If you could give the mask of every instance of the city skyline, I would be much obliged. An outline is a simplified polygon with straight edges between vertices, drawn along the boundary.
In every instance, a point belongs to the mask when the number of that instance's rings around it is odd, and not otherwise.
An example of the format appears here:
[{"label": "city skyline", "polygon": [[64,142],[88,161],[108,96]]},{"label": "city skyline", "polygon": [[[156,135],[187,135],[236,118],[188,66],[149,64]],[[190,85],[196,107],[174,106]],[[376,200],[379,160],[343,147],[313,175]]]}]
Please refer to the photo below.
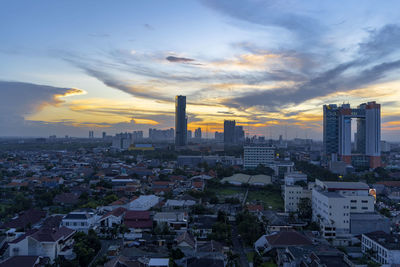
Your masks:
[{"label": "city skyline", "polygon": [[276,139],[280,136],[322,139],[322,108],[325,104],[349,102],[353,106],[375,100],[382,105],[382,140],[399,141],[400,125],[400,94],[398,77],[400,65],[400,25],[396,24],[399,18],[395,1],[376,2],[372,1],[343,2],[334,5],[317,1],[298,2],[292,1],[205,1],[177,1],[170,3],[159,1],[138,2],[122,1],[117,4],[100,1],[95,7],[89,3],[74,1],[45,1],[40,5],[27,1],[5,1],[0,12],[0,27],[4,38],[0,45],[0,122],[2,126],[1,136],[74,136],[87,137],[89,132],[114,134],[120,132],[142,130],[146,133],[149,128],[168,129],[174,126],[174,95],[187,95],[188,130],[202,129],[203,133],[222,132],[224,120],[234,120],[251,135],[262,135]]}]

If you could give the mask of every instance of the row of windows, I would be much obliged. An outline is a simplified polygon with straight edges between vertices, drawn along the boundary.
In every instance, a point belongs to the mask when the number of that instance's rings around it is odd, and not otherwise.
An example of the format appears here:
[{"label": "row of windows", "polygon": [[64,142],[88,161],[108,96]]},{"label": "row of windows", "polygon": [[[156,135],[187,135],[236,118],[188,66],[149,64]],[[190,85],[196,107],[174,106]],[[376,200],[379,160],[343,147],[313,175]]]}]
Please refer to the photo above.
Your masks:
[{"label": "row of windows", "polygon": [[86,226],[87,223],[85,222],[78,223],[76,222],[71,223],[69,222],[65,222],[65,226],[76,226],[80,225],[81,226]]}]

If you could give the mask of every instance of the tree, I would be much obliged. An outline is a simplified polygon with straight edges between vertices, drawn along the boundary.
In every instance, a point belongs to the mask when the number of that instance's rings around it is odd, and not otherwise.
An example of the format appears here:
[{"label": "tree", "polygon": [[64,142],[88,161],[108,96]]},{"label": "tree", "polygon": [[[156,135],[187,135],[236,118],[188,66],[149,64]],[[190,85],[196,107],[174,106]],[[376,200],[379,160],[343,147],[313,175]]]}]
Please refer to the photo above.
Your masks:
[{"label": "tree", "polygon": [[264,229],[263,224],[259,222],[257,217],[251,214],[246,210],[246,211],[238,214],[236,218],[236,222],[238,226],[238,231],[242,237],[245,242],[249,245],[253,245],[256,240],[263,234],[264,234]]},{"label": "tree", "polygon": [[77,232],[74,237],[75,242],[73,250],[76,254],[77,256],[76,260],[79,264],[79,266],[88,266],[91,261],[96,254],[101,248],[101,244],[94,230],[90,229],[88,233],[89,234],[86,234],[82,232]]},{"label": "tree", "polygon": [[231,240],[231,230],[230,225],[223,222],[216,222],[212,227],[212,233],[209,237],[210,239],[230,244]]},{"label": "tree", "polygon": [[299,218],[308,220],[311,218],[312,214],[312,207],[311,200],[308,198],[300,198],[298,206],[298,210],[299,210],[298,214]]},{"label": "tree", "polygon": [[171,249],[170,254],[170,258],[172,258],[174,260],[180,259],[184,257],[185,256],[183,252],[178,248],[176,249]]}]

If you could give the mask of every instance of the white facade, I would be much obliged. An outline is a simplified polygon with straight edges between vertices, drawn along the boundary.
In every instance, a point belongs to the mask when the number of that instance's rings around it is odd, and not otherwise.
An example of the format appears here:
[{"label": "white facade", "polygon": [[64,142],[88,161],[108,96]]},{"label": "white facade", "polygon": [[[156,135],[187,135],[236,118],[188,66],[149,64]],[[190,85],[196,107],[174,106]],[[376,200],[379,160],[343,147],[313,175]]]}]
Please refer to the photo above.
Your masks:
[{"label": "white facade", "polygon": [[261,164],[265,166],[269,166],[274,160],[275,153],[273,147],[271,147],[260,145],[252,145],[250,146],[244,146],[244,165],[243,163],[244,168],[255,168],[259,165]]},{"label": "white facade", "polygon": [[[379,263],[383,266],[390,266],[393,264],[400,264],[400,247],[398,241],[394,244],[389,244],[389,242],[386,242],[385,238],[380,239],[383,242],[378,242],[377,238],[373,238],[368,234],[362,234],[362,240],[361,244],[362,252],[370,255],[375,261]],[[373,251],[373,254],[368,252]]]},{"label": "white facade", "polygon": [[29,235],[22,239],[15,242],[9,243],[9,249],[10,257],[15,256],[37,256],[48,257],[52,264],[59,255],[63,255],[67,256],[72,255],[73,252],[72,249],[74,241],[72,237],[75,231],[70,231],[65,235],[61,235],[58,240],[50,241],[41,241],[36,239],[34,235],[30,236]]},{"label": "white facade", "polygon": [[94,227],[97,220],[97,216],[92,212],[82,211],[75,211],[66,215],[62,220],[62,221],[61,225],[74,230],[83,232],[88,233],[89,229],[91,229]]},{"label": "white facade", "polygon": [[307,188],[303,188],[302,186],[289,185],[285,185],[284,188],[284,198],[285,212],[297,212],[298,210],[298,205],[300,201],[301,198],[306,198],[311,199],[312,192],[311,190]]},{"label": "white facade", "polygon": [[287,173],[284,178],[285,184],[286,185],[293,185],[297,182],[303,181],[307,183],[307,175],[303,173],[299,172],[289,172],[291,173]]},{"label": "white facade", "polygon": [[369,194],[369,188],[367,184],[358,182],[359,183],[345,182],[323,182],[316,179],[316,187],[313,188],[312,193],[312,206],[313,214],[312,219],[320,224],[323,233],[325,237],[330,238],[336,237],[336,234],[348,234],[350,231],[350,213],[365,213],[374,211],[374,197]]}]

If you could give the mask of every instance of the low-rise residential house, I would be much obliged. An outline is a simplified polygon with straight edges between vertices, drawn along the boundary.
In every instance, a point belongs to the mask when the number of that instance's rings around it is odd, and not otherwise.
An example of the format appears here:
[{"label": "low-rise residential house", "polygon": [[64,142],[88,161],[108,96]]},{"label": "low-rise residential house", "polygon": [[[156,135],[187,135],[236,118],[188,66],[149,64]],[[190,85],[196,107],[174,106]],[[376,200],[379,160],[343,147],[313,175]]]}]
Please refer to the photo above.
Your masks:
[{"label": "low-rise residential house", "polygon": [[44,258],[39,256],[12,256],[3,261],[0,262],[0,267],[42,267],[46,266],[49,262],[48,258]]},{"label": "low-rise residential house", "polygon": [[197,245],[197,243],[195,237],[187,231],[186,231],[179,235],[178,235],[176,239],[175,238],[176,246],[176,247],[180,248],[183,250],[188,250],[186,249],[192,250],[196,249]]},{"label": "low-rise residential house", "polygon": [[23,229],[35,226],[37,224],[44,218],[45,218],[47,213],[44,211],[40,211],[35,209],[32,209],[22,212],[16,217],[7,222],[6,222],[0,226],[0,229],[14,228],[15,229]]},{"label": "low-rise residential house", "polygon": [[59,256],[69,256],[73,254],[72,247],[74,241],[72,237],[76,231],[72,229],[65,227],[59,228],[46,228],[34,229],[30,231],[9,243],[10,250],[10,256],[39,256],[48,257],[52,263]]},{"label": "low-rise residential house", "polygon": [[142,236],[142,232],[151,230],[153,226],[153,222],[150,217],[150,212],[148,211],[129,211],[129,210],[125,212],[123,223],[128,229],[129,229],[130,233],[126,234],[127,238],[132,239],[139,238]]},{"label": "low-rise residential house", "polygon": [[145,266],[138,261],[133,259],[131,259],[122,255],[120,255],[118,256],[113,258],[109,261],[104,264],[104,267],[142,267]]},{"label": "low-rise residential house", "polygon": [[286,248],[291,246],[295,246],[312,245],[312,241],[307,237],[299,232],[295,231],[281,231],[279,232],[261,236],[255,243],[254,246],[255,250],[261,254],[269,251],[273,249]]},{"label": "low-rise residential house", "polygon": [[400,236],[392,234],[393,235],[380,231],[370,233],[362,234],[362,238],[361,243],[362,252],[370,257],[377,262],[385,266],[390,266],[393,264],[400,264],[400,246],[399,239],[400,241]]},{"label": "low-rise residential house", "polygon": [[186,267],[205,267],[203,266],[212,267],[224,267],[225,265],[224,261],[220,259],[208,258],[202,258],[192,257],[194,258],[187,259],[185,266]]},{"label": "low-rise residential house", "polygon": [[171,228],[175,230],[186,230],[188,226],[188,214],[185,212],[157,212],[152,219],[158,223],[167,223],[167,225]]},{"label": "low-rise residential house", "polygon": [[144,211],[149,210],[153,207],[159,204],[160,200],[161,199],[157,196],[153,195],[143,195],[138,198],[130,202],[126,205],[127,210]]},{"label": "low-rise residential house", "polygon": [[270,233],[274,232],[283,231],[291,229],[293,229],[294,226],[288,222],[288,216],[281,215],[274,211],[268,210],[265,210],[258,212],[258,217],[259,219],[267,224],[267,232],[271,232]]},{"label": "low-rise residential house", "polygon": [[198,238],[199,239],[207,239],[210,234],[212,234],[212,229],[213,225],[217,222],[217,216],[213,215],[199,215],[193,218],[193,223],[191,223],[191,227],[193,232]]},{"label": "low-rise residential house", "polygon": [[60,205],[67,206],[71,206],[75,205],[79,203],[79,198],[80,194],[72,193],[62,193],[60,194],[55,196],[53,200],[54,203]]},{"label": "low-rise residential house", "polygon": [[171,192],[175,185],[175,182],[171,181],[153,181],[152,184],[151,188],[152,192],[153,192],[158,195],[160,194],[164,194],[170,192]]},{"label": "low-rise residential house", "polygon": [[200,191],[204,191],[205,185],[205,184],[204,180],[198,179],[193,179],[192,182],[192,189],[195,190]]},{"label": "low-rise residential house", "polygon": [[98,223],[100,227],[104,227],[111,228],[115,225],[119,225],[122,223],[124,214],[125,214],[126,210],[125,208],[120,207],[118,208],[113,210],[105,214],[99,219],[97,223]]},{"label": "low-rise residential house", "polygon": [[196,203],[195,201],[191,200],[182,200],[168,199],[164,205],[163,207],[166,209],[182,209],[190,207],[195,205]]},{"label": "low-rise residential house", "polygon": [[82,210],[84,211],[75,211],[71,212],[65,216],[62,220],[62,225],[69,228],[73,229],[77,231],[81,231],[86,233],[91,229],[95,227],[96,220],[96,216],[93,211],[88,211]]},{"label": "low-rise residential house", "polygon": [[276,263],[277,261],[278,266],[285,266],[289,267],[294,266],[332,266],[348,267],[348,261],[345,254],[339,250],[333,247],[325,245],[307,245],[303,246],[292,246],[282,249],[278,249],[277,252]]}]

